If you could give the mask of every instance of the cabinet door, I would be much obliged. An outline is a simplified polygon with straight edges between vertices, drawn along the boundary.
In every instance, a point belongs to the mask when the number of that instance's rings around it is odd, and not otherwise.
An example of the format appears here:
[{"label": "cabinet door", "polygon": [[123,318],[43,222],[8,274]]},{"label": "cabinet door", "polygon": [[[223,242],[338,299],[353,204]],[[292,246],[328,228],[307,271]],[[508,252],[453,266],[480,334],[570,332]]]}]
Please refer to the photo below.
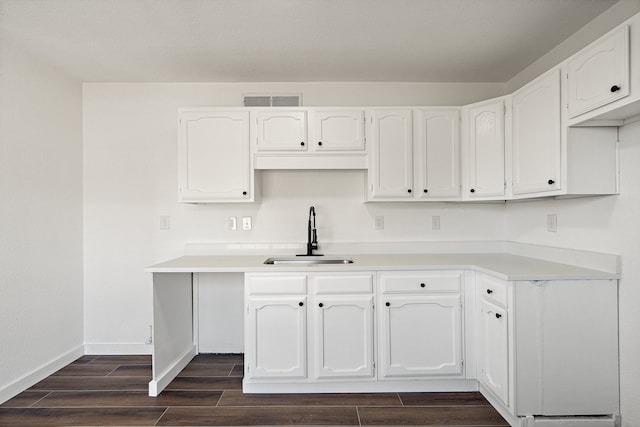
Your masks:
[{"label": "cabinet door", "polygon": [[380,377],[384,379],[391,379],[399,377],[417,377],[451,375],[460,375],[462,371],[462,356],[461,297],[458,293],[451,295],[415,296],[402,295],[382,296],[379,349]]},{"label": "cabinet door", "polygon": [[246,334],[246,346],[245,350],[247,359],[246,378],[306,378],[306,296],[265,296],[257,297],[253,296],[248,299]]},{"label": "cabinet door", "polygon": [[314,119],[314,137],[311,142],[314,146],[315,151],[329,152],[336,151],[340,152],[351,151],[362,153],[365,149],[364,130],[364,114],[363,110],[337,110],[335,111],[316,111],[313,113]]},{"label": "cabinet door", "polygon": [[249,137],[249,113],[245,111],[226,112],[222,111],[184,111],[180,113],[179,158],[179,200],[183,202],[248,201],[252,201],[252,173],[250,168]]},{"label": "cabinet door", "polygon": [[471,106],[468,111],[468,159],[467,163],[468,171],[467,196],[471,198],[492,197],[505,197],[505,142],[504,125],[505,107],[503,99]]},{"label": "cabinet door", "polygon": [[413,161],[412,110],[373,110],[371,114],[371,131],[373,143],[369,173],[370,193],[371,199],[413,199]]},{"label": "cabinet door", "polygon": [[627,25],[623,25],[618,29],[601,38],[569,60],[567,64],[568,80],[568,106],[569,116],[572,118],[626,96],[629,94],[629,50],[628,46],[629,30]]},{"label": "cabinet door", "polygon": [[560,70],[555,68],[514,93],[513,98],[513,191],[514,195],[518,195],[552,191],[560,189],[561,130],[560,123]]},{"label": "cabinet door", "polygon": [[373,377],[373,298],[370,294],[361,296],[317,296],[314,307],[316,371],[317,378],[364,377]]},{"label": "cabinet door", "polygon": [[481,383],[495,394],[507,406],[509,406],[509,374],[508,341],[508,332],[507,311],[483,299],[480,299],[480,327],[478,361],[480,369],[479,375],[479,379]]},{"label": "cabinet door", "polygon": [[306,111],[260,111],[256,112],[257,138],[257,151],[306,151],[308,146],[307,133],[307,124]]},{"label": "cabinet door", "polygon": [[414,145],[417,158],[416,190],[421,198],[428,198],[455,197],[460,195],[460,170],[459,166],[460,160],[459,156],[460,150],[459,128],[460,116],[457,110],[420,110],[416,111],[417,131],[414,141]]}]

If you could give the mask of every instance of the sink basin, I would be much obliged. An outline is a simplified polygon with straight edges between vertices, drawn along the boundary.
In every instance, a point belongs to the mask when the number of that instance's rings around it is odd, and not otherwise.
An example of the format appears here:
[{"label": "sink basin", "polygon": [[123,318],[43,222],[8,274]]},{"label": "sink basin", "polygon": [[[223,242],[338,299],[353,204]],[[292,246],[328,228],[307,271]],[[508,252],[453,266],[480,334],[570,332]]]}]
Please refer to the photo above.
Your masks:
[{"label": "sink basin", "polygon": [[269,258],[263,262],[264,264],[271,265],[281,265],[285,264],[302,265],[315,265],[320,264],[324,265],[329,264],[351,264],[355,261],[349,258],[339,257],[313,256],[296,256],[292,257],[287,257]]}]

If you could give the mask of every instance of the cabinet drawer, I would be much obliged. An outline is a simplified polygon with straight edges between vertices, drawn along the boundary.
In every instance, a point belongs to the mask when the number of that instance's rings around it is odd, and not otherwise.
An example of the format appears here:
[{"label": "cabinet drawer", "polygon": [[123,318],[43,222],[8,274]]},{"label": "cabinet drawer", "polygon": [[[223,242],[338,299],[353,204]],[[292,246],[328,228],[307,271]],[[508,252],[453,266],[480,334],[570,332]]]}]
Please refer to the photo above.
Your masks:
[{"label": "cabinet drawer", "polygon": [[447,272],[439,271],[437,272],[411,272],[392,274],[384,273],[380,275],[381,293],[419,293],[442,292],[461,292],[462,273],[455,271]]},{"label": "cabinet drawer", "polygon": [[508,307],[507,288],[507,283],[499,279],[483,275],[478,277],[478,284],[477,291],[480,297],[506,308]]},{"label": "cabinet drawer", "polygon": [[318,295],[356,294],[371,294],[373,291],[373,277],[369,274],[361,274],[357,275],[337,275],[317,276],[312,279],[314,284],[314,292]]},{"label": "cabinet drawer", "polygon": [[293,275],[291,276],[247,276],[245,282],[246,289],[249,295],[262,295],[266,294],[271,295],[281,295],[286,294],[290,295],[303,294],[307,294],[307,280],[305,275]]}]

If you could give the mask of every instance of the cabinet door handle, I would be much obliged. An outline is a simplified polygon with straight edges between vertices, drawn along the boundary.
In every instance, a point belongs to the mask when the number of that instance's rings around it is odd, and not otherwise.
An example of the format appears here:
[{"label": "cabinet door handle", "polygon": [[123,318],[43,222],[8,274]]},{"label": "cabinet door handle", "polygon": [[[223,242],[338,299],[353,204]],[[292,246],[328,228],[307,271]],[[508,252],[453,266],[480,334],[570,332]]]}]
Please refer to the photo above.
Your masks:
[{"label": "cabinet door handle", "polygon": [[553,185],[555,182],[554,180],[550,179],[549,178],[548,183],[549,185]]},{"label": "cabinet door handle", "polygon": [[492,294],[493,292],[493,290],[491,289],[487,289],[486,292],[488,294]]},{"label": "cabinet door handle", "polygon": [[613,94],[614,93],[620,90],[621,88],[621,87],[617,85],[612,85],[614,86],[611,86],[610,90]]},{"label": "cabinet door handle", "polygon": [[407,190],[408,193],[412,193],[412,190],[410,189]]},{"label": "cabinet door handle", "polygon": [[421,283],[420,286],[421,288],[425,288],[426,286],[426,284],[425,283]]},{"label": "cabinet door handle", "polygon": [[301,142],[300,145],[303,146],[306,144],[303,142]]},{"label": "cabinet door handle", "polygon": [[501,314],[497,313],[496,312],[495,316],[498,320],[499,319],[503,316]]},{"label": "cabinet door handle", "polygon": [[389,304],[391,303],[387,302],[386,301],[385,306],[389,307],[391,305]]},{"label": "cabinet door handle", "polygon": [[299,305],[301,307],[305,304],[303,302],[299,302],[298,306]]},{"label": "cabinet door handle", "polygon": [[323,307],[323,303],[320,303],[318,304],[321,309]]},{"label": "cabinet door handle", "polygon": [[475,193],[475,189],[471,188],[473,189],[470,189],[471,194],[472,193]]},{"label": "cabinet door handle", "polygon": [[428,193],[428,189],[424,189],[423,191],[424,193]]},{"label": "cabinet door handle", "polygon": [[248,194],[246,193],[248,192],[244,191],[241,193],[246,196]]},{"label": "cabinet door handle", "polygon": [[318,144],[318,146],[322,146],[322,141],[319,141]]}]

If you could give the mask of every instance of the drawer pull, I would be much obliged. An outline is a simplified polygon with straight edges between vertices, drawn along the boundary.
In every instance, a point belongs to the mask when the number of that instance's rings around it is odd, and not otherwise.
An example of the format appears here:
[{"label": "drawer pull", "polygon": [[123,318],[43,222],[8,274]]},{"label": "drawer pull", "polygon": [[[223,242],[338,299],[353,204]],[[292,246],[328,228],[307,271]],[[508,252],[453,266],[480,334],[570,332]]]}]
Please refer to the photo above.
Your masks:
[{"label": "drawer pull", "polygon": [[494,291],[491,289],[487,289],[486,292],[488,294],[492,294]]},{"label": "drawer pull", "polygon": [[426,286],[426,284],[425,283],[421,283],[420,286],[421,288],[425,288]]},{"label": "drawer pull", "polygon": [[298,306],[299,305],[301,307],[305,304],[303,302],[299,302]]},{"label": "drawer pull", "polygon": [[386,301],[385,306],[389,307],[391,305],[389,304],[391,303],[387,302]]},{"label": "drawer pull", "polygon": [[496,312],[495,316],[498,320],[499,319],[503,316],[501,314],[497,313]]},{"label": "drawer pull", "polygon": [[319,303],[319,307],[322,308],[323,307],[323,303]]}]

